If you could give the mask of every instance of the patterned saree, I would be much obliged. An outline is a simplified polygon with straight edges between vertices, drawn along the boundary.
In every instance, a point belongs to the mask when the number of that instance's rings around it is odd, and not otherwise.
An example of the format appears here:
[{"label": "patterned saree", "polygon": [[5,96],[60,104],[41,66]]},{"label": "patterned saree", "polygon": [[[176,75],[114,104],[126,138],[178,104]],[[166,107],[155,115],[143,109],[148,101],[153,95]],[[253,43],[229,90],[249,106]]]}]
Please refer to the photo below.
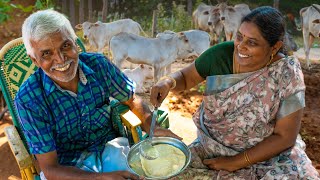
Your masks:
[{"label": "patterned saree", "polygon": [[319,175],[304,151],[305,145],[300,136],[297,138],[295,146],[266,161],[257,163],[251,166],[233,172],[213,170],[210,169],[202,163],[203,160],[222,156],[232,156],[242,152],[254,146],[272,134],[274,130],[276,122],[288,115],[304,107],[305,103],[304,99],[305,87],[302,71],[298,60],[292,57],[286,57],[266,67],[254,72],[240,74],[220,75],[207,77],[206,82],[206,89],[202,104],[194,115],[193,119],[198,129],[198,138],[190,146],[192,154],[192,160],[189,166],[177,179],[242,179],[246,180],[253,179],[319,179]]}]

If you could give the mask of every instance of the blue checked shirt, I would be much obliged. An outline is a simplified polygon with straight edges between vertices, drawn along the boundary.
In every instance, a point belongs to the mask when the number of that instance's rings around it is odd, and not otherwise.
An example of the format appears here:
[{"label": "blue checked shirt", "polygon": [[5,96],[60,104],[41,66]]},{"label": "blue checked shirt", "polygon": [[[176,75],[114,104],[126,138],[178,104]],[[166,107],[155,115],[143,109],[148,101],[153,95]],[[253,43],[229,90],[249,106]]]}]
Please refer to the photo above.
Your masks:
[{"label": "blue checked shirt", "polygon": [[111,110],[109,104],[109,97],[112,97],[122,102],[129,100],[133,96],[135,84],[101,54],[83,53],[79,55],[79,68],[80,80],[78,86],[78,94],[63,90],[52,81],[40,68],[22,84],[15,98],[15,103],[24,134],[32,154],[41,154],[56,150],[57,151],[59,163],[65,165],[75,165],[76,161],[84,151],[95,152],[101,152],[104,148],[106,142],[117,137],[117,132],[113,129],[111,119]]}]

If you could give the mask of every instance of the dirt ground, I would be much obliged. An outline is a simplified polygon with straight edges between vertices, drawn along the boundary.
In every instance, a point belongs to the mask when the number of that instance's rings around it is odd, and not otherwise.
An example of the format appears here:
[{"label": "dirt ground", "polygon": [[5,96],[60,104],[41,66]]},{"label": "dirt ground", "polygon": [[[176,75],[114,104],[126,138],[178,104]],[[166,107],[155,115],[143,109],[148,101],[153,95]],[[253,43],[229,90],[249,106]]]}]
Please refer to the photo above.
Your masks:
[{"label": "dirt ground", "polygon": [[[300,132],[307,145],[306,151],[308,155],[313,162],[316,168],[320,171],[320,91],[320,65],[317,61],[313,61],[314,64],[312,70],[303,70],[305,79],[305,83],[307,87],[306,92],[306,107],[304,113]],[[161,108],[166,109],[170,112],[170,127],[172,131],[183,137],[186,144],[190,144],[196,136],[196,129],[191,119],[191,115],[196,111],[202,99],[201,93],[199,93],[196,88],[189,91],[176,94],[170,93],[168,97],[163,104]],[[4,127],[12,124],[10,115],[6,114],[4,118],[0,122],[0,180],[17,177],[21,177],[19,171],[18,167],[11,152],[4,134]],[[29,14],[18,12],[12,13],[13,19],[3,24],[0,24],[0,45],[1,49],[4,44],[13,39],[21,36],[21,26],[25,17]],[[172,67],[173,71],[178,70],[188,65],[191,61],[180,61],[174,63]],[[320,49],[311,49],[311,59],[320,61]],[[12,3],[21,4],[25,6],[34,4],[34,0],[12,0]],[[302,49],[301,49],[295,53],[304,65],[304,57]],[[148,94],[141,94],[146,99],[148,99]],[[151,86],[150,81],[145,86]]]}]

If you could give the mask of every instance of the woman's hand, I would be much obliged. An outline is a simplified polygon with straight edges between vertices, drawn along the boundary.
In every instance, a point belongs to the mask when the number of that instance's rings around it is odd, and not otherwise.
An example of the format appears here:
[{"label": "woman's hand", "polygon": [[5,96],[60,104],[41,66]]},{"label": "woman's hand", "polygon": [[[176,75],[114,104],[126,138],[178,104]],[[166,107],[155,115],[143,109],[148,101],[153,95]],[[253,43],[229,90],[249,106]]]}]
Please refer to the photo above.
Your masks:
[{"label": "woman's hand", "polygon": [[234,157],[230,156],[232,157],[219,157],[211,159],[207,159],[203,160],[203,164],[207,166],[211,169],[216,170],[225,170],[231,172],[235,171],[241,168],[242,167],[239,167],[234,159]]},{"label": "woman's hand", "polygon": [[180,140],[184,139],[180,137],[172,132],[171,130],[158,127],[154,130],[154,136],[158,136],[159,138],[159,136],[172,137]]},{"label": "woman's hand", "polygon": [[171,79],[161,79],[151,88],[150,93],[151,91],[150,100],[151,104],[156,107],[160,107],[161,104],[168,94],[172,85]]}]

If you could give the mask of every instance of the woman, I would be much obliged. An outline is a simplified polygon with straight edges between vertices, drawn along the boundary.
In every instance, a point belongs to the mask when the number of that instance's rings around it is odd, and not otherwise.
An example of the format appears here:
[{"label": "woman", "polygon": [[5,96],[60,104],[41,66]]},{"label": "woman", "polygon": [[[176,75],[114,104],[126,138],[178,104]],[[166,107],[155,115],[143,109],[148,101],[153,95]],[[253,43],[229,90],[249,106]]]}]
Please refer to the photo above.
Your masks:
[{"label": "woman", "polygon": [[234,42],[226,42],[212,47],[205,52],[191,65],[160,80],[151,90],[151,103],[158,107],[170,90],[179,91],[189,89],[206,79],[206,89],[202,104],[193,117],[195,123],[198,129],[198,139],[189,146],[192,152],[192,161],[188,169],[181,174],[182,179],[274,179],[319,179],[319,175],[304,151],[305,145],[298,134],[302,115],[305,104],[304,98],[305,88],[302,71],[298,60],[293,57],[285,56],[281,51],[283,46],[284,26],[283,17],[279,11],[270,7],[259,7],[243,18]]}]

